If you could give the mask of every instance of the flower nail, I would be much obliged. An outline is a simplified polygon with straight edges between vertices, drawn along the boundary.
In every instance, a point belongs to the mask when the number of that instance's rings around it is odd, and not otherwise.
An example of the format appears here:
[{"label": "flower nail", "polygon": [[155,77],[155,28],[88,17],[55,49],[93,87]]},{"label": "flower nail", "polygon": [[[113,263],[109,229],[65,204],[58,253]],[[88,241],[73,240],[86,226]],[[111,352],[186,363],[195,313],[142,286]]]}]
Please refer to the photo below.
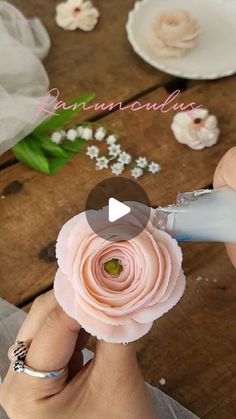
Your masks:
[{"label": "flower nail", "polygon": [[163,13],[156,19],[149,35],[149,39],[151,44],[154,49],[157,56],[166,57],[181,57],[196,45],[196,39],[199,33],[199,27],[197,22],[186,10],[174,10],[172,11],[168,11]]},{"label": "flower nail", "polygon": [[216,144],[218,140],[220,132],[218,125],[217,118],[209,113],[207,109],[200,108],[190,112],[180,112],[175,115],[172,123],[171,128],[177,141],[183,144],[187,145],[191,148],[195,150],[200,150],[206,147],[212,146]]},{"label": "flower nail", "polygon": [[98,9],[94,7],[91,1],[87,0],[68,0],[61,3],[56,6],[56,16],[55,18],[57,25],[66,30],[74,30],[78,28],[84,31],[91,31],[96,25],[98,20],[99,14]]}]

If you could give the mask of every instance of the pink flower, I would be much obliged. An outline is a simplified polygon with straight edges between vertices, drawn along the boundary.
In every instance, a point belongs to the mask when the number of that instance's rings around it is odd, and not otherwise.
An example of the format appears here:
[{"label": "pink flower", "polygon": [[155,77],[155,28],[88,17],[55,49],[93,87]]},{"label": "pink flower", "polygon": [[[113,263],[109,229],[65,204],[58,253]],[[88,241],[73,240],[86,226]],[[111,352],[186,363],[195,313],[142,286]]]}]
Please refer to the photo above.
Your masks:
[{"label": "pink flower", "polygon": [[[180,300],[185,288],[185,277],[181,268],[182,260],[182,252],[176,241],[170,235],[153,227],[154,210],[152,210],[150,219],[144,229],[140,232],[144,219],[143,205],[137,203],[137,209],[119,220],[119,225],[114,225],[106,221],[107,212],[105,208],[99,211],[93,211],[97,226],[101,232],[106,230],[107,240],[94,233],[87,221],[85,212],[74,217],[63,226],[58,237],[56,251],[59,267],[55,278],[54,287],[56,299],[68,315],[77,320],[85,330],[100,339],[115,343],[127,343],[138,339],[148,332],[152,326],[154,320],[160,317],[174,306]],[[141,233],[131,240],[121,240],[121,234],[129,228]],[[117,241],[109,241],[110,236],[116,236]]]},{"label": "pink flower", "polygon": [[156,52],[157,56],[164,57],[180,57],[194,47],[196,42],[196,39],[199,33],[199,27],[195,19],[185,10],[175,10],[164,12],[155,20],[150,36],[150,41]]}]

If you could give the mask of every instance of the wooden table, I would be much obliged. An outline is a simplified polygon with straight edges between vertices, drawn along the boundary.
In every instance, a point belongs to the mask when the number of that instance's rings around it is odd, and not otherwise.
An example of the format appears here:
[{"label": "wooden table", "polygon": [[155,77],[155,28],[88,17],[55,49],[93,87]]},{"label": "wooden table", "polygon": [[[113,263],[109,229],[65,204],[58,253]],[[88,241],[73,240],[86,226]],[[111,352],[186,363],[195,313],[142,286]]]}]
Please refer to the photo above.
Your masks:
[{"label": "wooden table", "polygon": [[[201,103],[218,117],[221,130],[220,144],[203,151],[193,151],[177,143],[174,139],[170,129],[173,112],[164,114],[154,111],[92,112],[81,115],[83,119],[91,119],[107,125],[123,134],[121,142],[127,150],[138,156],[143,154],[159,162],[164,169],[156,176],[146,175],[139,181],[148,194],[152,204],[166,204],[174,201],[177,192],[205,187],[211,184],[215,166],[225,152],[236,143],[235,93],[236,77],[227,78],[211,82],[194,82],[179,80],[158,71],[143,62],[133,51],[127,40],[125,29],[128,11],[132,8],[134,0],[110,0],[96,1],[101,13],[99,24],[92,33],[84,33],[79,31],[65,32],[56,26],[54,19],[56,1],[13,0],[27,17],[39,16],[46,25],[52,40],[52,47],[45,64],[52,86],[59,88],[63,99],[67,100],[89,92],[96,92],[96,101],[121,101],[128,103],[136,99],[142,102],[160,102],[178,87],[182,90],[181,101]],[[223,246],[218,244],[187,244],[183,246],[185,271],[187,275],[187,286],[185,294],[181,301],[172,311],[156,322],[151,332],[138,343],[138,357],[146,380],[157,387],[161,377],[167,379],[163,390],[201,417],[208,419],[231,419],[236,417],[236,299],[236,274],[227,257]],[[97,182],[111,176],[105,171],[95,172],[94,163],[84,155],[78,155],[57,175],[48,177],[29,169],[15,160],[9,151],[0,159],[0,190],[5,199],[0,200],[1,214],[1,225],[0,296],[20,307],[27,308],[36,296],[51,288],[56,268],[54,253],[54,243],[61,226],[65,221],[83,209],[88,193]]]}]

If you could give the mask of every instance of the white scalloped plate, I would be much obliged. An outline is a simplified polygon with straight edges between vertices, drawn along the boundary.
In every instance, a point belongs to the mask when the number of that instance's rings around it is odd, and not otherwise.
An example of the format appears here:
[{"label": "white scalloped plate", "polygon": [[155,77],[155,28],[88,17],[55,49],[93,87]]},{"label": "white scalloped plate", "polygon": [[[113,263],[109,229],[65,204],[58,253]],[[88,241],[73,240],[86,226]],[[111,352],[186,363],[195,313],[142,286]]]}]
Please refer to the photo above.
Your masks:
[{"label": "white scalloped plate", "polygon": [[[193,79],[216,79],[221,77],[230,76],[236,72],[236,0],[143,0],[135,3],[135,7],[129,14],[128,21],[126,26],[128,38],[136,53],[142,57],[148,63],[158,69],[175,76]],[[201,30],[196,47],[189,52],[182,58],[157,58],[148,41],[148,33],[155,18],[157,16],[165,10],[183,9],[189,12],[199,23]]]}]

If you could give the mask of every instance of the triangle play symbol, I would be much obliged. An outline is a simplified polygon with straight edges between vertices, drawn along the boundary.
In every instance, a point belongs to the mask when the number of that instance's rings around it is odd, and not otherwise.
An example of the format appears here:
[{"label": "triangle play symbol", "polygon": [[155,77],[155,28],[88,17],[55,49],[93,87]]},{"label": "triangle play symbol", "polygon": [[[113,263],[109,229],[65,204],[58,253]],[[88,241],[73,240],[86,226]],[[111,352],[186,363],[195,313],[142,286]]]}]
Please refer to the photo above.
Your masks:
[{"label": "triangle play symbol", "polygon": [[131,208],[118,200],[114,198],[109,198],[108,214],[108,218],[110,222],[113,222],[121,218],[131,212]]}]

